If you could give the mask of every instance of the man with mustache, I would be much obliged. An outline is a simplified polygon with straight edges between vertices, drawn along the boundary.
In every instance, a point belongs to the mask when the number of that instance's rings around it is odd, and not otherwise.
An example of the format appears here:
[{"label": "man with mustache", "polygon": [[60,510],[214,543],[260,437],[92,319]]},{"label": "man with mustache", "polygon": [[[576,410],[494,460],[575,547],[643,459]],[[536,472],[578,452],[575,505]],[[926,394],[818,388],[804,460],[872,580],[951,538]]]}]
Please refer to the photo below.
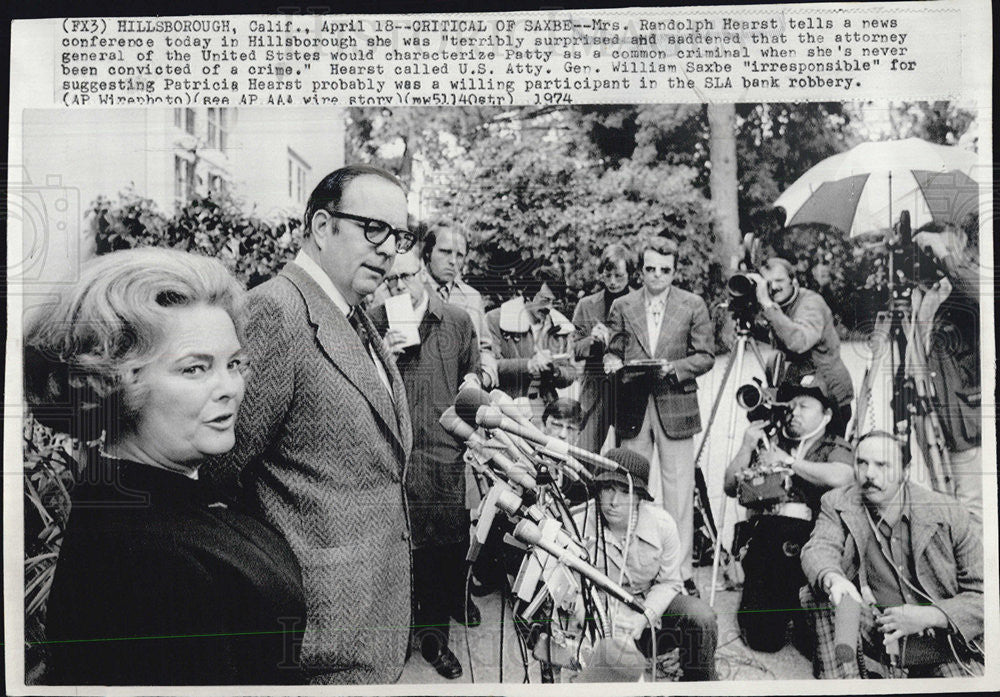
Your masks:
[{"label": "man with mustache", "polygon": [[849,484],[852,478],[852,449],[844,439],[834,434],[830,426],[836,406],[824,381],[816,375],[803,377],[799,385],[786,386],[778,392],[778,401],[789,404],[788,418],[771,437],[765,435],[768,424],[764,419],[752,422],[746,430],[742,445],[725,472],[724,489],[727,495],[737,497],[740,488],[761,471],[757,468],[782,467],[788,469],[782,500],[752,509],[753,516],[745,523],[749,539],[742,561],[745,577],[737,619],[744,642],[754,650],[773,652],[784,647],[788,621],[800,620],[802,612],[797,612],[799,588],[806,582],[800,567],[799,552],[812,531],[822,495],[832,488]]},{"label": "man with mustache", "polygon": [[849,372],[840,356],[840,343],[831,309],[819,293],[799,286],[794,265],[781,257],[771,257],[763,266],[760,274],[752,273],[747,275],[754,280],[758,305],[757,326],[768,331],[770,343],[782,353],[787,363],[788,379],[794,382],[809,374],[817,374],[824,379],[837,403],[831,426],[837,435],[844,435],[852,413],[853,388]]},{"label": "man with mustache", "polygon": [[301,566],[307,609],[301,646],[301,664],[314,684],[395,683],[402,671],[409,636],[411,584],[410,547],[404,481],[413,436],[403,380],[361,304],[380,284],[397,254],[411,249],[417,237],[407,229],[407,202],[402,183],[392,174],[373,167],[354,164],[329,173],[314,189],[305,209],[305,241],[299,254],[274,278],[250,291],[245,347],[251,366],[236,431],[236,448],[209,469],[210,478],[223,485],[241,485],[239,495],[286,536]]},{"label": "man with mustache", "polygon": [[873,431],[861,437],[856,450],[854,484],[826,493],[812,537],[802,550],[802,566],[809,585],[803,588],[800,597],[814,623],[817,641],[814,669],[818,677],[858,677],[863,667],[855,660],[836,660],[834,614],[824,596],[838,609],[851,601],[862,604],[858,646],[874,664],[905,670],[908,677],[954,677],[982,673],[983,615],[983,548],[979,528],[966,509],[954,499],[910,481],[909,444],[886,431]]}]

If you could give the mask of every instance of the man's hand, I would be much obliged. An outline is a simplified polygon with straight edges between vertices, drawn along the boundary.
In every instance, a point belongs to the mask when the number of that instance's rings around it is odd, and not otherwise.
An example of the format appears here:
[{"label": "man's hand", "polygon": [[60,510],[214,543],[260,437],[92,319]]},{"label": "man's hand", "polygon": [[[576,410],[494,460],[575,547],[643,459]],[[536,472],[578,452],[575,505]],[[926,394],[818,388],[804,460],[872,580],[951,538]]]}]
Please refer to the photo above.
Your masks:
[{"label": "man's hand", "polygon": [[910,604],[886,608],[879,614],[875,618],[878,628],[884,635],[884,643],[888,644],[909,635],[916,634],[933,627],[948,627],[947,618],[941,610],[934,606],[921,606]]},{"label": "man's hand", "polygon": [[552,370],[553,362],[551,351],[547,349],[538,349],[533,357],[528,361],[528,369],[532,376],[537,377],[541,375],[541,373]]},{"label": "man's hand", "polygon": [[939,260],[947,256],[962,251],[961,239],[956,231],[951,229],[947,229],[941,232],[921,232],[913,236],[913,243]]},{"label": "man's hand", "polygon": [[638,639],[644,630],[649,627],[649,620],[645,614],[636,612],[623,606],[618,609],[613,620],[616,634],[625,636],[632,639]]},{"label": "man's hand", "polygon": [[478,389],[483,389],[483,385],[480,377],[473,373],[468,373],[464,375],[462,382],[459,387],[459,391],[470,387]]},{"label": "man's hand", "polygon": [[751,422],[744,433],[743,440],[744,446],[751,449],[756,447],[766,436],[765,429],[767,423],[764,419]]},{"label": "man's hand", "polygon": [[603,361],[605,373],[610,374],[614,373],[622,369],[624,365],[622,359],[613,354],[605,354]]},{"label": "man's hand", "polygon": [[594,340],[606,347],[610,342],[611,331],[605,324],[598,322],[592,329],[590,335]]},{"label": "man's hand", "polygon": [[760,452],[760,462],[766,466],[777,467],[790,467],[793,460],[792,456],[788,452],[776,447]]},{"label": "man's hand", "polygon": [[765,307],[774,303],[770,296],[767,282],[760,274],[751,272],[744,275],[754,281],[755,287],[755,291],[758,304]]},{"label": "man's hand", "polygon": [[662,361],[660,366],[658,375],[660,379],[665,379],[669,376],[675,373],[675,369],[672,363],[666,360]]},{"label": "man's hand", "polygon": [[383,338],[383,345],[386,351],[392,355],[399,355],[405,350],[406,338],[404,334],[399,329],[389,328]]},{"label": "man's hand", "polygon": [[860,593],[853,583],[840,573],[831,572],[823,579],[823,585],[826,592],[834,606],[839,606],[840,602],[845,596],[849,596],[860,604],[864,604]]}]

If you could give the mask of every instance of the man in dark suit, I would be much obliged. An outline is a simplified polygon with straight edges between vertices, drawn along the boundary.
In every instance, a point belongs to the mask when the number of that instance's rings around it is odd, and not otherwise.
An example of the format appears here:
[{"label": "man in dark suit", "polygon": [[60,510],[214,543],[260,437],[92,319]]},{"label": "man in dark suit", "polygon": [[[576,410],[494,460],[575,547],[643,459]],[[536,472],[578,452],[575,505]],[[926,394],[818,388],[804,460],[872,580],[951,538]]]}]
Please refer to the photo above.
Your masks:
[{"label": "man in dark suit", "polygon": [[[628,361],[657,359],[660,367],[638,383],[639,390],[633,389],[629,401],[634,400],[633,408],[619,400],[616,428],[621,447],[629,448],[650,459],[655,445],[659,463],[650,480],[660,479],[660,502],[677,522],[684,555],[681,566],[681,574],[689,593],[698,593],[692,579],[693,501],[695,483],[693,435],[701,430],[695,378],[710,370],[714,362],[712,325],[705,302],[699,297],[672,284],[677,264],[677,244],[672,240],[660,237],[647,243],[641,254],[643,287],[613,302],[607,324],[612,333],[624,332],[629,336],[623,346],[614,341],[603,359],[608,373],[618,372]],[[657,489],[651,480],[651,491]]]},{"label": "man in dark suit", "polygon": [[389,173],[367,166],[348,166],[326,176],[311,194],[305,213],[306,237],[300,254],[273,279],[250,291],[245,346],[251,368],[237,425],[235,450],[206,469],[212,479],[223,484],[239,482],[242,495],[287,538],[301,566],[307,607],[300,660],[314,683],[384,683],[398,680],[405,660],[410,616],[410,551],[404,482],[412,435],[403,381],[359,303],[379,285],[397,253],[411,248],[416,237],[406,230],[407,208],[403,185]]},{"label": "man in dark suit", "polygon": [[424,282],[420,257],[414,252],[399,255],[385,280],[389,296],[408,294],[419,334],[419,344],[408,345],[405,327],[392,326],[384,303],[372,309],[372,318],[385,337],[386,349],[394,354],[406,389],[414,435],[413,449],[406,482],[413,537],[413,568],[415,607],[415,635],[422,654],[444,678],[455,679],[462,675],[462,665],[449,647],[450,618],[466,622],[465,557],[469,544],[469,520],[465,505],[465,469],[462,446],[438,423],[443,411],[452,404],[463,383],[479,384],[479,342],[471,318],[462,308],[444,302],[436,293],[429,292]]},{"label": "man in dark suit", "polygon": [[582,412],[581,430],[579,437],[579,445],[593,452],[599,452],[607,436],[611,423],[613,398],[610,381],[604,373],[603,357],[612,337],[607,325],[608,315],[612,302],[629,291],[628,283],[634,271],[633,256],[624,245],[616,243],[608,246],[602,254],[598,269],[602,286],[600,290],[581,299],[574,310],[572,321],[575,328],[574,337],[574,355],[576,360],[584,362],[579,399]]}]

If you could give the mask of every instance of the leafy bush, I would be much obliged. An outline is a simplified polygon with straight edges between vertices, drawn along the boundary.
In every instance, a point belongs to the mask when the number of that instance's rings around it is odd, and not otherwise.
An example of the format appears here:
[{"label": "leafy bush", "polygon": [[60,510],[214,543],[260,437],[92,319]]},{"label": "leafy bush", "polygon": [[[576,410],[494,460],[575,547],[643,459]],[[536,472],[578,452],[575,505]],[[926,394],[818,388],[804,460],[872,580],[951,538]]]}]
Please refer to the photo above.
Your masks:
[{"label": "leafy bush", "polygon": [[296,252],[302,243],[302,225],[297,218],[268,222],[244,211],[237,201],[227,195],[215,193],[196,195],[176,208],[172,216],[168,217],[160,211],[152,200],[140,196],[130,189],[120,193],[116,202],[102,195],[90,205],[90,228],[95,237],[97,253],[101,254],[117,250],[145,246],[162,246],[219,258],[247,287],[253,287],[273,276]]},{"label": "leafy bush", "polygon": [[76,443],[64,435],[57,434],[40,424],[29,415],[24,420],[24,535],[25,557],[24,580],[26,663],[26,680],[33,681],[45,659],[44,639],[45,605],[54,575],[59,549],[70,513],[69,493],[72,488],[78,461],[70,454],[76,452]]}]

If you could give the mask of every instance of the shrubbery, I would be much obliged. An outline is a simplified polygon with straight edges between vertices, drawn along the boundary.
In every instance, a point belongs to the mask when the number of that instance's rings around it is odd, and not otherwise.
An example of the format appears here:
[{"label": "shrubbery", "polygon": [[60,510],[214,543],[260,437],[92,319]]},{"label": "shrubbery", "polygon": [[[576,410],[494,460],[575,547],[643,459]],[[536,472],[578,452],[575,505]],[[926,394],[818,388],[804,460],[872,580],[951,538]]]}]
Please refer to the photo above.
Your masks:
[{"label": "shrubbery", "polygon": [[162,246],[219,258],[247,287],[253,287],[273,276],[296,253],[302,242],[302,225],[297,218],[269,222],[244,212],[238,203],[229,196],[217,194],[196,195],[180,206],[169,217],[159,210],[153,201],[127,189],[114,200],[101,196],[92,203],[89,212],[91,233],[95,236],[97,253],[101,254],[117,250],[145,246]]}]

